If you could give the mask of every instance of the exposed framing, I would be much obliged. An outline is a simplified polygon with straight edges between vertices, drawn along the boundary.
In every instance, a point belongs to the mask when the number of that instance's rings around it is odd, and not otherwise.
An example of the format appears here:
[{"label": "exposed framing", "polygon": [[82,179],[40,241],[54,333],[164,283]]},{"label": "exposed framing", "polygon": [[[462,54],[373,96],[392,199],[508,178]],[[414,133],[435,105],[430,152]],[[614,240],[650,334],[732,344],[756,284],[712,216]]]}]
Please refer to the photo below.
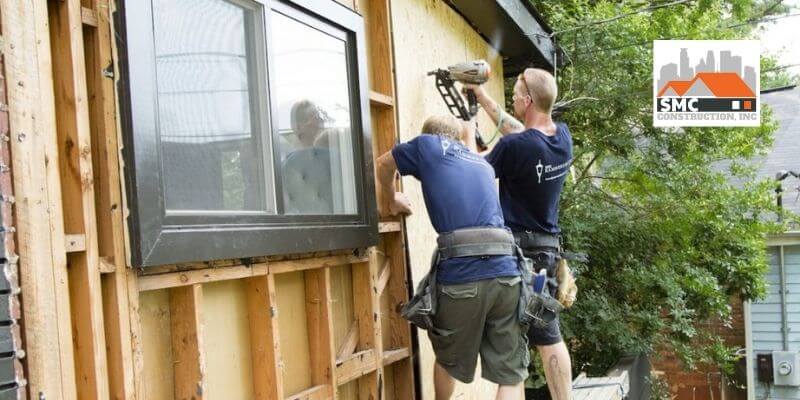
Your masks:
[{"label": "exposed framing", "polygon": [[[173,368],[175,398],[202,398],[207,384],[202,343],[201,303],[204,283],[243,279],[247,303],[255,399],[336,399],[338,387],[358,380],[359,398],[384,398],[390,388],[395,399],[414,399],[411,329],[396,313],[396,306],[409,298],[403,221],[395,219],[376,222],[380,244],[365,251],[353,248],[343,253],[255,260],[237,259],[197,265],[171,265],[152,269],[148,275],[128,267],[130,252],[126,249],[125,202],[117,94],[114,83],[119,77],[112,19],[115,3],[107,0],[34,0],[29,8],[10,0],[0,0],[6,77],[8,81],[10,144],[17,202],[15,206],[23,306],[37,312],[25,315],[28,385],[30,396],[65,399],[145,399],[145,388],[139,304],[139,291],[168,290],[173,317],[170,325],[175,361]],[[346,6],[363,13],[371,90],[362,92],[373,117],[369,126],[375,134],[373,142],[366,142],[375,156],[389,149],[397,142],[389,0],[365,0]],[[281,379],[281,354],[275,293],[275,275],[299,271],[303,273],[312,358],[312,386],[298,393],[285,393]],[[331,300],[331,267],[351,265],[354,287],[355,318],[343,345],[334,349]],[[385,377],[391,372],[395,385],[387,387]],[[363,163],[371,171],[371,157]]]}]

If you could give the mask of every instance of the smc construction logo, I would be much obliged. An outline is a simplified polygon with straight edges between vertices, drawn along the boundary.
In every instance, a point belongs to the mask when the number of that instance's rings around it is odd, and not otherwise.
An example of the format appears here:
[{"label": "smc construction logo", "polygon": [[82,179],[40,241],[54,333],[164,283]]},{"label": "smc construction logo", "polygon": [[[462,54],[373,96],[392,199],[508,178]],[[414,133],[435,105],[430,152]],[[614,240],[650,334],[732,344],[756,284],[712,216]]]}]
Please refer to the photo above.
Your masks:
[{"label": "smc construction logo", "polygon": [[758,41],[748,40],[659,40],[654,42],[654,127],[711,127],[760,126],[759,67],[760,47]]}]

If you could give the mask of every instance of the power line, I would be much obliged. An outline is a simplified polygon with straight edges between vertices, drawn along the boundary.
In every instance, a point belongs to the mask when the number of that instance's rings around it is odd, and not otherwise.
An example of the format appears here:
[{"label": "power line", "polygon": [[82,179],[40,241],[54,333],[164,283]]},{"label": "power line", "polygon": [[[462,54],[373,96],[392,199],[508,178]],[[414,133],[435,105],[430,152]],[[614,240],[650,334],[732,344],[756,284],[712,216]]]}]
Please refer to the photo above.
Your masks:
[{"label": "power line", "polygon": [[795,63],[797,64],[791,64],[775,67],[763,70],[760,72],[768,72],[786,69],[800,66],[800,63]]},{"label": "power line", "polygon": [[667,3],[653,5],[636,10],[614,16],[606,19],[593,21],[583,24],[557,31],[550,34],[551,37],[564,33],[582,29],[592,26],[605,24],[619,20],[626,17],[659,9],[687,3],[694,1],[695,0],[677,0]]},{"label": "power line", "polygon": [[[622,49],[631,47],[642,46],[651,44],[655,40],[679,40],[684,38],[658,38],[639,42],[633,42],[621,45],[586,51],[572,54],[575,57],[588,54],[593,54],[602,52]],[[730,29],[755,23],[767,22],[790,17],[800,16],[800,13],[795,13],[769,18],[763,18],[746,22],[744,23],[725,26],[720,26],[719,29]]]}]

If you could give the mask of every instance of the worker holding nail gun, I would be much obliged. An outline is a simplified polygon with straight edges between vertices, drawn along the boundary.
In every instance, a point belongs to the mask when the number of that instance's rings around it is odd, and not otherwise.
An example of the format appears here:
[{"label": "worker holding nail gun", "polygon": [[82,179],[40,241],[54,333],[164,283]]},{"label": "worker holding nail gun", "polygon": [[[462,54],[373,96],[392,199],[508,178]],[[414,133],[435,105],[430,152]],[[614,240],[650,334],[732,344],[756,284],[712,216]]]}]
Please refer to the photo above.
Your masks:
[{"label": "worker holding nail gun", "polygon": [[[493,167],[500,184],[500,199],[506,225],[512,230],[516,241],[526,256],[532,259],[535,271],[546,270],[550,295],[558,299],[562,305],[569,306],[574,300],[575,286],[565,261],[566,255],[561,251],[558,209],[560,195],[573,158],[571,133],[565,124],[554,122],[551,115],[557,94],[557,86],[553,75],[542,69],[528,68],[519,75],[513,89],[513,108],[517,118],[508,114],[486,92],[480,85],[466,83],[463,88],[473,92],[477,101],[492,119],[503,136],[485,158]],[[554,316],[531,324],[528,334],[530,344],[536,346],[541,357],[551,397],[555,400],[566,400],[570,398],[572,376],[570,354],[561,336],[557,311]]]}]

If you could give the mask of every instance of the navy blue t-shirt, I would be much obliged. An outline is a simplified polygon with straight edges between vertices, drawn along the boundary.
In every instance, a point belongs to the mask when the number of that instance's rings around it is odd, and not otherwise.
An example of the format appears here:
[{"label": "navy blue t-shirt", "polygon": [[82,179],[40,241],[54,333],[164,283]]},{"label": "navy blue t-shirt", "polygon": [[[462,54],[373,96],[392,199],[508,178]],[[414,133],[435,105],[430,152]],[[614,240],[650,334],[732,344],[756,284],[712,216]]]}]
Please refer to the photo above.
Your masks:
[{"label": "navy blue t-shirt", "polygon": [[493,166],[500,183],[500,199],[506,224],[514,232],[530,231],[545,233],[559,233],[558,216],[559,198],[572,161],[572,138],[566,124],[558,123],[556,134],[550,137],[535,129],[529,129],[519,133],[504,136],[485,158]]},{"label": "navy blue t-shirt", "polygon": [[[505,227],[492,168],[481,156],[469,150],[459,142],[446,139],[435,135],[423,134],[408,142],[397,146],[391,151],[401,175],[412,175],[421,182],[425,202],[432,225],[438,233],[450,232],[458,229],[472,227]],[[511,256],[492,256],[488,257],[464,257],[448,259],[439,264],[437,279],[444,284],[453,284],[470,282],[498,277],[519,275],[516,259]]]}]

